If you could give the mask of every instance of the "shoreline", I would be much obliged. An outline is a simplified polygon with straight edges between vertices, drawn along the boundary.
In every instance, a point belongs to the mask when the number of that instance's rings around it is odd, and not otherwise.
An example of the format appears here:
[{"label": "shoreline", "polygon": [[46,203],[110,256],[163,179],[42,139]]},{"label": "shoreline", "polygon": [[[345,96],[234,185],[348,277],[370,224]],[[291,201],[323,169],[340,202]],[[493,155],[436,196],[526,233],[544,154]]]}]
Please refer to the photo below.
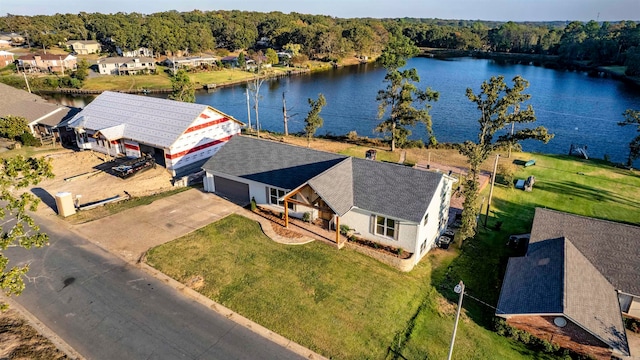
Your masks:
[{"label": "shoreline", "polygon": [[612,70],[613,66],[599,65],[591,65],[583,62],[575,61],[564,61],[557,55],[510,53],[442,49],[422,48],[418,57],[425,57],[441,59],[447,59],[465,57],[470,57],[476,59],[487,59],[512,64],[518,64],[532,66],[539,66],[550,69],[560,71],[575,71],[588,73],[589,76],[600,77],[609,77],[640,88],[640,77],[633,77],[625,75],[623,72]]},{"label": "shoreline", "polygon": [[[424,57],[441,59],[445,60],[454,58],[467,57],[475,59],[488,59],[508,63],[542,67],[559,71],[572,71],[587,72],[590,76],[601,77],[608,77],[636,87],[640,88],[640,77],[631,77],[608,66],[586,64],[578,62],[564,62],[556,55],[504,53],[442,49],[421,48],[417,57]],[[283,72],[263,76],[264,79],[269,79],[311,74],[317,72],[331,71],[338,68],[362,65],[362,62],[354,63],[347,62],[329,67],[317,69],[303,68],[297,68]],[[37,92],[47,94],[92,95],[97,95],[108,90],[59,88],[57,89],[38,89]],[[195,83],[195,90],[206,91],[248,83],[251,79],[244,79],[211,84],[205,84]],[[158,88],[156,89],[115,89],[110,91],[135,94],[157,94],[170,93],[172,88]]]}]

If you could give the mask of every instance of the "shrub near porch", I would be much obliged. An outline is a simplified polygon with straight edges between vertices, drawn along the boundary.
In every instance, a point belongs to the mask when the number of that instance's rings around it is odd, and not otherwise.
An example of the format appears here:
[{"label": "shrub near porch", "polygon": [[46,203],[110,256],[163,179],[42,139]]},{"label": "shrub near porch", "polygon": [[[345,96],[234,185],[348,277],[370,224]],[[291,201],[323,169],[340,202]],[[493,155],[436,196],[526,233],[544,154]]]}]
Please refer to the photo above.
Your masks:
[{"label": "shrub near porch", "polygon": [[[190,283],[199,276],[204,277],[204,284],[198,284],[199,292],[268,328],[325,356],[343,359],[385,358],[389,353],[387,349],[401,347],[412,335],[415,327],[420,327],[420,339],[412,340],[426,343],[427,351],[420,356],[442,358],[446,355],[453,325],[451,306],[431,286],[431,266],[425,260],[409,273],[401,273],[368,257],[347,249],[340,250],[315,242],[300,246],[286,246],[275,243],[263,235],[258,224],[238,215],[232,215],[189,235],[151,250],[148,255],[148,263],[168,275],[184,283]],[[467,358],[485,359],[496,356],[502,359],[520,359],[532,354],[520,346],[476,325],[467,319],[462,326],[465,336],[458,336],[455,350]],[[415,318],[428,319],[415,325]]]}]

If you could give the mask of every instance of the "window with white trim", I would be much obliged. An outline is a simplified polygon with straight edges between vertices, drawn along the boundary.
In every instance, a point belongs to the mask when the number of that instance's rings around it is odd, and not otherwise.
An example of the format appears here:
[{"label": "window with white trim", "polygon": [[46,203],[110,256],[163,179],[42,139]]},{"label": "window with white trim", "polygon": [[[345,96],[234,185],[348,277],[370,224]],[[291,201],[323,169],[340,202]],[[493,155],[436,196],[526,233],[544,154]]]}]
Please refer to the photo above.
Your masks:
[{"label": "window with white trim", "polygon": [[[269,188],[269,202],[270,204],[284,207],[284,201],[280,199],[287,193],[283,190],[282,190],[274,188]],[[294,209],[294,204],[289,202],[288,204],[288,208],[292,210]]]},{"label": "window with white trim", "polygon": [[397,238],[397,228],[398,222],[397,220],[378,215],[377,214],[376,219],[375,233],[378,235],[384,236],[395,239]]}]

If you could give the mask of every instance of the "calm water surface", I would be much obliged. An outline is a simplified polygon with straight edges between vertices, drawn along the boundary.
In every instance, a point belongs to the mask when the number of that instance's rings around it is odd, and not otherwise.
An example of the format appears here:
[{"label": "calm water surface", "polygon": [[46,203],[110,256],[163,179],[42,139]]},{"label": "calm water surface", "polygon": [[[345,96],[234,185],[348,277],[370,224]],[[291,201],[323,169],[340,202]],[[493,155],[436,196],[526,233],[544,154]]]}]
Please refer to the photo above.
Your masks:
[{"label": "calm water surface", "polygon": [[[421,78],[421,87],[429,87],[440,92],[440,100],[432,104],[431,112],[435,134],[439,142],[460,142],[477,137],[479,112],[465,96],[466,87],[471,87],[477,93],[481,83],[495,75],[504,75],[509,82],[515,75],[521,75],[531,83],[527,92],[532,96],[529,102],[534,108],[538,121],[534,124],[547,127],[556,136],[547,145],[532,141],[523,143],[524,151],[567,154],[571,144],[587,145],[591,157],[602,158],[606,153],[613,161],[625,162],[628,154],[628,143],[636,135],[635,128],[617,126],[627,108],[640,110],[640,90],[622,82],[608,78],[591,77],[584,73],[559,71],[534,66],[501,64],[494,61],[465,58],[442,60],[427,58],[412,58],[406,66],[416,68]],[[284,91],[289,115],[296,114],[289,122],[289,131],[293,133],[302,131],[304,118],[309,110],[308,98],[316,98],[320,92],[326,96],[327,104],[321,114],[325,124],[317,133],[341,135],[353,131],[366,136],[382,136],[372,131],[378,122],[376,96],[378,90],[383,88],[384,69],[368,64],[312,74],[265,81],[260,91],[262,98],[259,104],[260,128],[283,133],[282,96]],[[198,92],[196,102],[208,104],[247,123],[247,107],[244,84],[209,92]],[[418,126],[413,131],[412,139],[426,139],[424,127]],[[255,127],[255,116],[252,110],[251,121]]]}]

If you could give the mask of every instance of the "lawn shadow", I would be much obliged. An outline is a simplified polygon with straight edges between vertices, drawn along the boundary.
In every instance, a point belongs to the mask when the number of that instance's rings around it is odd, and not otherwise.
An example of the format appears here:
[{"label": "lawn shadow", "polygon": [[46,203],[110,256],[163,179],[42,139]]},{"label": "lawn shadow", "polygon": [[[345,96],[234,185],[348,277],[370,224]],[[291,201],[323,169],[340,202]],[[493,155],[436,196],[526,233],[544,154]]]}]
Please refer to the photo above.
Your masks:
[{"label": "lawn shadow", "polygon": [[36,187],[36,188],[31,189],[31,192],[41,200],[42,202],[53,210],[57,212],[58,212],[57,206],[55,200],[55,198],[44,189],[40,187]]},{"label": "lawn shadow", "polygon": [[559,194],[564,194],[570,198],[573,197],[579,197],[588,200],[594,200],[599,202],[608,201],[633,207],[640,207],[640,202],[632,200],[627,197],[620,196],[613,192],[601,188],[593,187],[571,181],[549,182],[545,181],[536,183],[535,188],[542,191]]}]

